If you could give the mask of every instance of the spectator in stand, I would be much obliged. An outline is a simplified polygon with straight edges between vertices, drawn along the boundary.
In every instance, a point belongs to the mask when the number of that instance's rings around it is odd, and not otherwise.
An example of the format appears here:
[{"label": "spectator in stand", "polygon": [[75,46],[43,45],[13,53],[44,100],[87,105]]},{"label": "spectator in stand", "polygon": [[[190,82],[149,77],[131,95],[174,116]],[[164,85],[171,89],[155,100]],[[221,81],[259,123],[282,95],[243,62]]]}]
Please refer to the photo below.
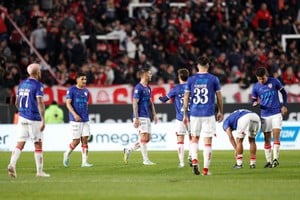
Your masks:
[{"label": "spectator in stand", "polygon": [[125,82],[126,75],[128,71],[129,66],[131,65],[130,60],[127,54],[124,53],[121,57],[115,69],[114,67],[114,74],[115,78],[114,80],[114,84],[124,84]]},{"label": "spectator in stand", "polygon": [[47,15],[46,14],[46,13],[40,9],[40,5],[36,3],[36,4],[33,5],[31,10],[30,13],[30,25],[32,30],[36,29],[39,23],[39,19],[40,20]]},{"label": "spectator in stand", "polygon": [[43,56],[46,54],[47,50],[47,39],[46,41],[47,35],[47,31],[45,27],[45,22],[41,20],[38,20],[37,28],[34,30],[32,32],[30,36],[30,41],[33,46],[37,49],[39,53]]},{"label": "spectator in stand", "polygon": [[94,75],[94,85],[98,86],[105,85],[106,83],[107,76],[106,75],[105,71],[104,66],[98,66],[96,70],[96,73]]},{"label": "spectator in stand", "polygon": [[113,84],[115,78],[114,71],[112,66],[115,65],[109,60],[107,60],[105,66],[105,73],[107,77],[106,80],[106,85],[109,85]]},{"label": "spectator in stand", "polygon": [[254,18],[252,22],[252,24],[257,31],[260,32],[264,33],[270,31],[270,30],[272,26],[272,16],[268,8],[266,3],[262,3],[259,10],[256,13]]},{"label": "spectator in stand", "polygon": [[3,7],[0,4],[0,40],[8,40],[9,37],[8,32],[8,28],[6,22],[6,16],[5,16],[7,13],[7,9]]},{"label": "spectator in stand", "polygon": [[[139,55],[146,54],[146,63],[152,64],[157,71],[161,63],[174,66],[175,71],[181,66],[188,63],[192,66],[197,59],[194,55],[206,55],[212,58],[216,58],[223,52],[229,56],[234,52],[233,45],[240,47],[239,53],[243,62],[237,65],[230,62],[230,66],[238,65],[239,69],[245,71],[248,66],[255,66],[253,70],[262,65],[267,67],[268,63],[262,59],[262,63],[255,63],[252,50],[259,48],[267,55],[271,49],[274,53],[274,63],[281,63],[280,58],[281,52],[289,57],[284,66],[293,65],[292,60],[296,59],[300,49],[299,45],[289,44],[285,53],[278,44],[282,33],[300,33],[300,23],[296,19],[299,7],[300,1],[279,1],[285,3],[281,5],[268,0],[266,4],[259,1],[230,1],[225,4],[216,3],[212,8],[206,2],[186,1],[186,7],[175,8],[168,5],[169,1],[156,2],[151,8],[135,8],[132,18],[128,18],[128,1],[81,1],[53,1],[53,5],[45,6],[45,1],[30,1],[25,4],[22,0],[16,4],[6,4],[9,11],[16,11],[10,14],[27,38],[36,28],[39,20],[47,21],[47,52],[49,56],[49,65],[54,66],[65,61],[67,73],[76,65],[76,70],[81,69],[83,63],[95,62],[91,59],[91,53],[97,51],[97,57],[103,66],[108,58],[116,63],[120,61],[119,52],[126,54],[131,53],[130,57],[136,60]],[[28,57],[30,49],[16,29],[11,30],[7,25],[7,19],[2,11],[0,22],[0,38],[2,29],[10,38],[8,44],[12,51],[13,62],[20,64],[21,78],[26,78],[26,67],[32,60]],[[96,49],[98,41],[94,39],[96,35],[117,35],[121,42],[117,41],[103,41],[107,46],[105,52]],[[78,36],[94,34],[93,43],[75,45],[70,32],[78,33]],[[126,52],[129,39],[132,41],[131,46],[143,46],[143,48],[136,48],[135,56],[132,52]],[[230,75],[230,70],[227,65],[222,67],[226,76]],[[254,30],[261,29],[261,24],[266,32]],[[271,28],[275,31],[270,32],[266,31]],[[263,43],[267,44],[263,47],[259,46]],[[295,30],[290,28],[295,24]],[[157,79],[153,73],[153,80]],[[87,55],[84,50],[87,46]],[[26,60],[27,64],[20,62]],[[260,6],[265,7],[261,11]],[[125,82],[117,82],[122,85]],[[266,39],[262,40],[263,35]]]},{"label": "spectator in stand", "polygon": [[0,41],[0,55],[6,59],[7,60],[11,60],[12,52],[10,48],[7,43],[7,40],[3,39],[1,40]]},{"label": "spectator in stand", "polygon": [[296,84],[299,83],[299,80],[296,75],[294,71],[293,72],[293,68],[292,66],[288,66],[285,71],[284,73],[283,71],[282,78],[283,84],[286,85]]},{"label": "spectator in stand", "polygon": [[68,49],[68,58],[69,63],[73,64],[77,67],[81,67],[86,59],[85,56],[85,49],[79,35],[74,31],[70,31],[69,36],[70,39],[67,45]]},{"label": "spectator in stand", "polygon": [[279,12],[279,19],[286,19],[290,22],[292,23],[295,18],[296,18],[297,14],[296,9],[292,6],[294,5],[289,5],[291,4],[287,1],[285,1],[283,7]]}]

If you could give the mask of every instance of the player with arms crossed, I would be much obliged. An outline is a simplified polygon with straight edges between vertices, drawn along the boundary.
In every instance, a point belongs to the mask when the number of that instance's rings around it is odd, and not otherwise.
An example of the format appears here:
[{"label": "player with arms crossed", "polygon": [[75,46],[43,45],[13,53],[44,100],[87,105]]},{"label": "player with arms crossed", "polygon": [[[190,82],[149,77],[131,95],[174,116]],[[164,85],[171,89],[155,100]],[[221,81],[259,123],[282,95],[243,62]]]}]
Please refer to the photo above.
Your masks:
[{"label": "player with arms crossed", "polygon": [[[216,133],[216,118],[219,123],[223,120],[223,102],[220,85],[219,79],[215,76],[209,73],[208,74],[209,62],[209,58],[203,56],[198,59],[197,67],[199,71],[188,79],[184,97],[184,116],[183,121],[187,126],[188,120],[188,105],[190,102],[190,121],[192,142],[190,148],[192,159],[193,171],[195,175],[199,175],[198,150],[200,135],[203,136],[204,140],[203,158],[204,166],[202,171],[202,175],[209,175],[209,168],[211,160],[212,154],[212,138]],[[215,95],[217,98],[217,103],[218,111],[215,120]]]},{"label": "player with arms crossed", "polygon": [[[159,101],[166,102],[171,99],[174,99],[174,102],[176,114],[176,126],[177,146],[177,151],[179,160],[179,164],[178,167],[181,168],[185,166],[184,159],[184,138],[187,132],[188,133],[190,137],[189,131],[190,133],[190,129],[189,122],[187,126],[183,123],[183,100],[186,84],[186,82],[189,76],[189,71],[184,68],[177,70],[179,82],[175,87],[171,89],[167,95],[162,97],[159,97]],[[190,152],[189,155],[190,157]]]},{"label": "player with arms crossed", "polygon": [[[280,135],[283,120],[282,115],[287,114],[287,93],[279,80],[275,78],[269,77],[267,71],[264,67],[259,67],[256,72],[256,76],[258,81],[252,88],[252,105],[255,106],[260,105],[261,115],[261,120],[262,126],[261,128],[264,133],[264,138],[265,142],[264,147],[265,155],[267,163],[264,167],[267,168],[277,167],[279,164]],[[271,142],[272,132],[274,140],[273,147],[273,161],[272,158],[272,151]],[[278,91],[282,94],[283,104],[280,103]]]},{"label": "player with arms crossed", "polygon": [[[233,112],[224,120],[223,125],[223,129],[227,134],[232,145],[235,151],[235,155],[236,163],[234,166],[235,169],[243,168],[243,141],[247,134],[250,146],[250,168],[256,168],[256,152],[257,148],[256,145],[255,138],[260,128],[261,124],[260,117],[255,113],[245,109],[240,109]],[[236,140],[233,135],[234,130],[236,134]]]},{"label": "player with arms crossed", "polygon": [[136,143],[133,147],[129,148],[124,148],[124,161],[127,165],[130,153],[139,148],[141,149],[141,153],[143,158],[143,165],[153,165],[156,163],[151,162],[148,157],[147,144],[151,138],[151,115],[153,116],[153,120],[156,125],[157,119],[155,108],[153,103],[151,99],[151,89],[148,83],[151,81],[152,73],[150,69],[146,68],[142,68],[139,73],[140,77],[140,81],[134,88],[132,104],[133,104],[133,122],[135,129],[136,127],[140,136],[140,141]]},{"label": "player with arms crossed", "polygon": [[93,164],[88,163],[88,138],[90,135],[89,114],[88,113],[88,102],[90,95],[89,91],[86,87],[87,78],[85,73],[79,72],[76,76],[76,85],[70,87],[67,92],[66,101],[66,105],[69,112],[69,118],[72,129],[73,139],[69,145],[69,149],[64,153],[63,160],[63,165],[68,168],[69,164],[69,159],[71,154],[76,147],[81,141],[82,149],[82,167],[92,167]]},{"label": "player with arms crossed", "polygon": [[39,64],[34,63],[27,66],[27,71],[30,77],[21,82],[18,88],[16,96],[16,105],[19,111],[18,128],[18,134],[17,145],[11,156],[10,162],[8,166],[8,172],[10,176],[15,178],[17,177],[16,170],[16,164],[25,145],[27,139],[31,139],[34,143],[35,150],[34,155],[36,167],[36,177],[47,177],[51,176],[43,171],[43,155],[42,144],[43,136],[42,132],[45,128],[45,122],[44,118],[45,110],[45,106],[43,100],[44,92],[44,88],[42,84],[39,80],[41,77],[41,73]]}]

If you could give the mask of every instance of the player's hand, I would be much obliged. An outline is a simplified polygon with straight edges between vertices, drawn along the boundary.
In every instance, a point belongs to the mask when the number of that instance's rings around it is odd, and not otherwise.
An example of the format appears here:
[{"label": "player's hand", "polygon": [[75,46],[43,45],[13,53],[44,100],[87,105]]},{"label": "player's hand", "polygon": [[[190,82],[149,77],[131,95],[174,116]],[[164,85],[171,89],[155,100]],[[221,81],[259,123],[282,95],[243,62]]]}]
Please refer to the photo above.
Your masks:
[{"label": "player's hand", "polygon": [[76,114],[74,117],[74,118],[76,122],[80,122],[81,121],[81,117],[80,116]]},{"label": "player's hand", "polygon": [[222,122],[224,117],[223,113],[219,112],[218,112],[216,117],[218,122]]},{"label": "player's hand", "polygon": [[154,115],[153,118],[154,124],[157,124],[158,120],[157,115]]},{"label": "player's hand", "polygon": [[43,119],[41,122],[40,130],[41,132],[44,131],[45,127],[45,123]]},{"label": "player's hand", "polygon": [[183,119],[183,124],[186,126],[184,127],[188,127],[188,117],[184,116]]},{"label": "player's hand", "polygon": [[282,115],[286,115],[288,111],[286,106],[282,106],[281,109],[281,111]]},{"label": "player's hand", "polygon": [[137,118],[135,118],[133,124],[134,122],[134,127],[137,128],[139,127],[140,123],[139,119]]},{"label": "player's hand", "polygon": [[254,101],[252,105],[253,106],[255,107],[256,106],[259,104],[257,101]]}]

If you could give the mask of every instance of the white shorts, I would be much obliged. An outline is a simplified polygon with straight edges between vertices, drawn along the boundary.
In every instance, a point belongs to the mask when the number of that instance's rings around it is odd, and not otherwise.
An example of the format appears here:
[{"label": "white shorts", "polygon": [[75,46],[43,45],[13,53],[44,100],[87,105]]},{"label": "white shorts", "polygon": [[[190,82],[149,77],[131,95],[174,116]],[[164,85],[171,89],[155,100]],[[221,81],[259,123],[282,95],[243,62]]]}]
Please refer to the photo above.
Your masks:
[{"label": "white shorts", "polygon": [[262,117],[261,122],[262,124],[261,128],[262,132],[270,132],[274,129],[281,129],[282,125],[283,118],[282,117],[281,113],[278,113],[278,114],[266,117]]},{"label": "white shorts", "polygon": [[238,138],[244,138],[246,134],[248,137],[255,138],[255,137],[259,130],[261,125],[260,117],[255,113],[249,113],[245,115],[244,115],[240,118],[239,119],[237,123],[236,133]]},{"label": "white shorts", "polygon": [[42,143],[43,137],[41,130],[40,132],[41,121],[33,121],[19,116],[18,121],[18,136],[17,141],[20,142],[24,142],[28,139],[30,139],[34,142],[38,142],[41,141]]},{"label": "white shorts", "polygon": [[138,129],[138,133],[149,133],[150,135],[151,131],[151,123],[150,118],[148,118],[140,117],[139,119],[140,123],[139,127],[136,129]]},{"label": "white shorts", "polygon": [[216,133],[216,123],[215,116],[203,117],[198,117],[190,116],[191,135],[194,136],[199,136],[201,135],[203,137],[213,137]]},{"label": "white shorts", "polygon": [[190,133],[190,124],[188,124],[187,128],[184,123],[182,123],[184,122],[176,119],[176,127],[175,131],[176,135],[185,135]]},{"label": "white shorts", "polygon": [[72,130],[73,139],[80,139],[81,137],[85,137],[85,136],[89,137],[90,135],[90,127],[89,122],[78,122],[70,121],[71,126]]}]

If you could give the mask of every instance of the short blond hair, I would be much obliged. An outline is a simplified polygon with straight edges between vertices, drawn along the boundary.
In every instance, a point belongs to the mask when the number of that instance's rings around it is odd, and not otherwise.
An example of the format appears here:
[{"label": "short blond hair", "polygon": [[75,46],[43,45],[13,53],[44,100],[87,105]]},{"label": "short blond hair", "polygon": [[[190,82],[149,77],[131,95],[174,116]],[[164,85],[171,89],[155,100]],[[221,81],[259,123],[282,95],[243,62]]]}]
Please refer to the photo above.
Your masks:
[{"label": "short blond hair", "polygon": [[40,65],[36,63],[31,63],[33,64],[28,65],[27,70],[28,74],[30,75],[34,73],[35,73],[40,70]]}]

